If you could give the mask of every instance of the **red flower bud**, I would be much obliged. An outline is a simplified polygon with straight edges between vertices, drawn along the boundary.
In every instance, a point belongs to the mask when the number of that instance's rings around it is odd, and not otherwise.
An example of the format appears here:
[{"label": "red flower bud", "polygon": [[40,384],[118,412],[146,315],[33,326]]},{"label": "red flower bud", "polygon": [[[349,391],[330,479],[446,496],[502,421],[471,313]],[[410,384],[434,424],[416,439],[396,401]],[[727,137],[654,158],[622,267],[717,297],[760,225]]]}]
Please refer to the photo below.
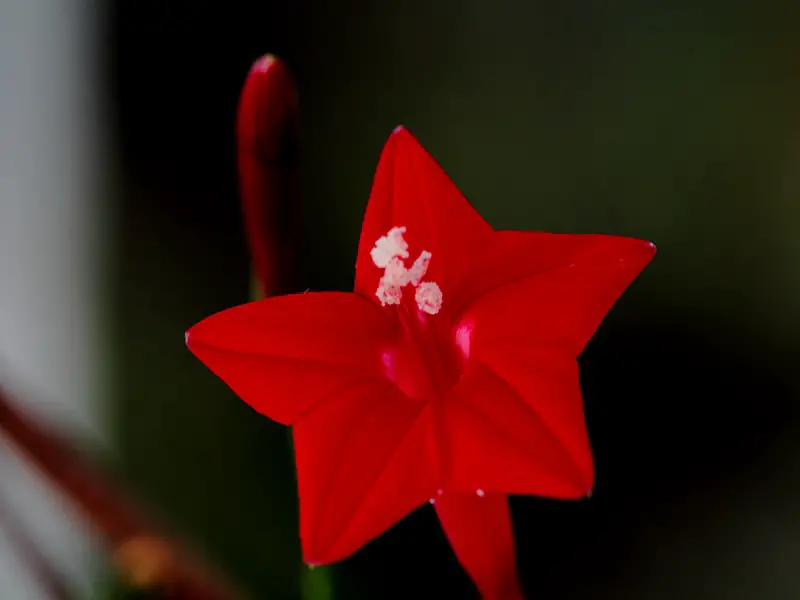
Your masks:
[{"label": "red flower bud", "polygon": [[288,219],[297,197],[299,117],[296,89],[286,66],[280,59],[268,54],[256,61],[250,71],[241,94],[237,124],[237,154],[245,227],[260,294],[271,295],[286,289],[288,272],[291,267],[290,243],[292,228]]}]

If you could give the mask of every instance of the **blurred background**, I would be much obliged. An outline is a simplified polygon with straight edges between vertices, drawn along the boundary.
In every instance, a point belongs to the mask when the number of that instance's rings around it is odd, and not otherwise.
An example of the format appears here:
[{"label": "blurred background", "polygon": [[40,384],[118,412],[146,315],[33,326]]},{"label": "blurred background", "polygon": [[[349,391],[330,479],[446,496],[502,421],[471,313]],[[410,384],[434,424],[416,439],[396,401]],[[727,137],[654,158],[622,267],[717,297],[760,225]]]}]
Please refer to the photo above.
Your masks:
[{"label": "blurred background", "polygon": [[[55,426],[123,482],[128,492],[173,533],[256,599],[477,598],[451,552],[429,507],[419,510],[351,558],[310,578],[300,563],[293,467],[286,430],[254,413],[185,349],[183,332],[200,318],[250,299],[250,267],[237,185],[234,130],[239,91],[253,61],[268,51],[285,59],[297,82],[302,126],[300,223],[293,235],[300,250],[295,277],[299,289],[350,289],[361,221],[381,147],[396,124],[407,125],[494,227],[624,235],[656,241],[660,253],[614,308],[581,358],[586,413],[597,465],[597,484],[592,499],[578,503],[512,498],[521,577],[531,599],[791,598],[800,596],[796,557],[800,548],[800,425],[795,360],[800,354],[800,69],[799,4],[793,1],[631,0],[353,2],[348,0],[190,2],[179,0],[0,0],[0,384],[44,423]],[[124,597],[105,544],[49,482],[0,436],[0,599],[33,600],[51,597],[19,542],[21,530],[76,598]]]}]

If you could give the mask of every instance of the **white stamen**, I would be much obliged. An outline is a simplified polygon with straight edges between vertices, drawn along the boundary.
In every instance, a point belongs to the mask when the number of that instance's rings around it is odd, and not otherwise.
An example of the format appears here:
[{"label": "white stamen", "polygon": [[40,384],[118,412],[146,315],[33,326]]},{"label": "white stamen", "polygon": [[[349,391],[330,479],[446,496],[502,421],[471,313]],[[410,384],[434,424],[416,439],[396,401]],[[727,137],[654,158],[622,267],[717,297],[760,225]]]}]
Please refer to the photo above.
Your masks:
[{"label": "white stamen", "polygon": [[415,300],[420,310],[432,315],[436,314],[440,311],[442,303],[442,291],[435,282],[421,282],[428,269],[432,254],[426,250],[422,251],[411,267],[407,269],[404,260],[409,257],[408,244],[403,237],[407,227],[393,227],[386,235],[379,238],[370,252],[372,260],[377,267],[384,269],[384,276],[380,279],[376,294],[383,306],[402,304],[402,289],[409,283],[416,287]]},{"label": "white stamen", "polygon": [[381,281],[376,291],[376,295],[381,302],[382,306],[386,306],[387,304],[394,305],[400,304],[402,296],[402,291],[400,287],[392,285],[385,285]]},{"label": "white stamen", "polygon": [[392,286],[403,287],[409,282],[409,272],[400,258],[393,257],[386,266],[383,278],[381,279],[381,283],[386,286]]},{"label": "white stamen", "polygon": [[436,500],[433,498],[432,497],[429,501],[430,504],[435,504]]},{"label": "white stamen", "polygon": [[412,266],[408,271],[410,283],[417,287],[427,271],[432,254],[427,251],[422,251],[419,257],[415,261]]},{"label": "white stamen", "polygon": [[378,239],[370,253],[373,261],[376,266],[380,268],[385,268],[393,258],[397,257],[408,258],[408,245],[402,236],[406,231],[406,227],[394,227],[386,235]]},{"label": "white stamen", "polygon": [[484,490],[479,488],[479,489],[476,490],[476,494],[480,497],[484,497],[485,495],[485,494]]},{"label": "white stamen", "polygon": [[432,315],[437,314],[441,308],[442,304],[442,292],[438,285],[434,282],[422,282],[417,288],[415,298],[418,308],[422,311]]}]

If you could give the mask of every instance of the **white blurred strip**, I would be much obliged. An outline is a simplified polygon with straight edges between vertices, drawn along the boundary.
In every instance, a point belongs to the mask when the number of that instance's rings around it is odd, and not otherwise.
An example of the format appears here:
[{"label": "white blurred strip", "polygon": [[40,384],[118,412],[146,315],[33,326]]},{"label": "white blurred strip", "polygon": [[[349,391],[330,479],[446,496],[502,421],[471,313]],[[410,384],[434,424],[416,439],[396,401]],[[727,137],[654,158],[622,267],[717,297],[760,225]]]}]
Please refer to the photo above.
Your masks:
[{"label": "white blurred strip", "polygon": [[[99,309],[100,237],[99,191],[103,183],[99,133],[96,31],[98,15],[97,4],[87,0],[0,0],[0,229],[0,382],[31,401],[31,408],[80,437],[103,440],[100,406],[101,365]],[[0,448],[0,486],[15,514],[19,514],[47,555],[86,593],[96,550],[58,497],[3,444]],[[0,534],[0,599],[42,598]]]},{"label": "white blurred strip", "polygon": [[38,600],[44,597],[35,580],[26,570],[24,564],[18,560],[16,550],[3,535],[0,535],[0,592],[6,597],[18,600]]},{"label": "white blurred strip", "polygon": [[[14,518],[13,528],[22,532],[35,546],[49,565],[53,565],[75,591],[77,598],[93,597],[90,591],[95,583],[99,541],[92,540],[84,521],[68,500],[54,491],[47,481],[38,474],[11,446],[0,439],[0,467],[4,484],[8,481],[13,482],[13,486],[2,486],[3,502],[9,504],[11,514],[3,516]],[[24,561],[16,554],[13,560],[19,567],[12,569],[10,564],[0,563],[0,572],[7,571],[6,575],[0,578],[0,599],[16,599],[20,590],[30,593],[39,592],[37,583],[26,569]],[[0,521],[0,543],[13,553],[20,548],[8,536],[9,530]],[[16,572],[20,579],[16,582],[8,576]]]}]

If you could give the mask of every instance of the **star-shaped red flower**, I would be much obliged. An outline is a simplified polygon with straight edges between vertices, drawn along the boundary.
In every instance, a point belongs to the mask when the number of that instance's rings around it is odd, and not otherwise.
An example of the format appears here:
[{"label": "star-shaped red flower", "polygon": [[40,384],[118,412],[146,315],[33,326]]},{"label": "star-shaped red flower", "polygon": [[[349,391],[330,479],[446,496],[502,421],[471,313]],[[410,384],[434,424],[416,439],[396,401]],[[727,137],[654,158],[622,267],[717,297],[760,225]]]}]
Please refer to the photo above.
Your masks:
[{"label": "star-shaped red flower", "polygon": [[486,599],[521,599],[507,499],[508,493],[570,499],[585,496],[593,486],[593,463],[584,421],[576,359],[612,305],[655,254],[653,243],[613,236],[494,231],[467,202],[438,165],[405,128],[398,128],[389,139],[380,160],[360,236],[354,293],[309,293],[271,298],[227,310],[203,320],[186,334],[189,349],[257,411],[294,429],[300,503],[300,531],[305,561],[324,565],[347,557],[419,506],[432,502],[457,556]]}]

